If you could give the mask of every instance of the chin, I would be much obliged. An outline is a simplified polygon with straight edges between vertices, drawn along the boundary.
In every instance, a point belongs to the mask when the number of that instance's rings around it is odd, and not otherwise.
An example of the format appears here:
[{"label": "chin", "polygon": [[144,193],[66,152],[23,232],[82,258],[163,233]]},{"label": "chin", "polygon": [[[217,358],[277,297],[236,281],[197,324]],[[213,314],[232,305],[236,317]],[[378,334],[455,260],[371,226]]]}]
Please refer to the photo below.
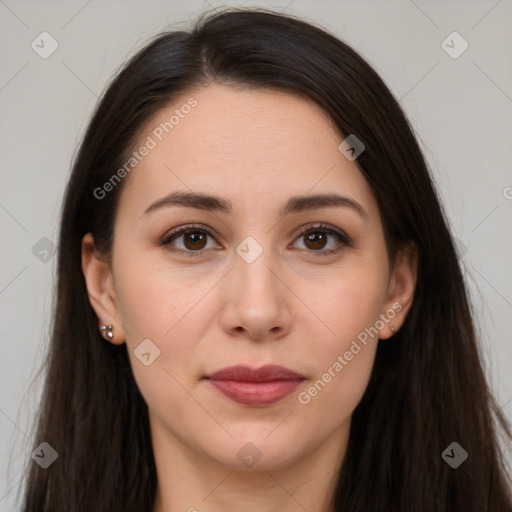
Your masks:
[{"label": "chin", "polygon": [[216,462],[232,470],[243,471],[272,471],[284,469],[296,463],[307,454],[297,445],[296,436],[288,435],[271,438],[273,434],[268,435],[268,430],[264,435],[252,436],[246,432],[244,436],[235,436],[227,443],[218,444],[209,451],[207,446],[205,448]]}]

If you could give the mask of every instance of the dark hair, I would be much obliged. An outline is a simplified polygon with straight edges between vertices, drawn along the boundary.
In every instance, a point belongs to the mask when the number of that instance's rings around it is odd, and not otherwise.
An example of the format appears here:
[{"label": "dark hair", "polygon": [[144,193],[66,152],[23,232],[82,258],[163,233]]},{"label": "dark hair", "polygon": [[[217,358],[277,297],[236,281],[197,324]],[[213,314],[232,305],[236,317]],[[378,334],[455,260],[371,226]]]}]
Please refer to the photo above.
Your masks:
[{"label": "dark hair", "polygon": [[[51,343],[45,365],[47,374],[33,444],[48,442],[58,453],[58,460],[46,470],[29,460],[23,512],[139,512],[152,510],[157,480],[146,404],[132,375],[126,345],[116,346],[105,342],[97,330],[97,318],[90,304],[81,267],[81,238],[92,231],[97,248],[107,255],[111,251],[116,210],[123,183],[113,188],[107,200],[96,200],[94,192],[122,166],[142,127],[160,110],[180,94],[211,83],[283,91],[314,101],[328,114],[341,135],[355,134],[367,147],[355,162],[370,185],[380,208],[390,259],[407,243],[414,243],[419,253],[418,275],[413,304],[402,327],[391,339],[379,343],[371,377],[363,398],[353,413],[348,448],[340,470],[332,505],[332,511],[361,512],[512,511],[512,497],[499,442],[500,428],[512,440],[510,427],[491,394],[483,371],[466,290],[454,243],[425,161],[412,130],[396,99],[373,68],[346,44],[317,26],[292,17],[263,10],[229,9],[200,18],[191,31],[171,31],[158,35],[120,70],[100,100],[75,159],[64,200],[60,227],[57,285]],[[441,454],[455,440],[470,456],[456,471],[442,459]]]}]

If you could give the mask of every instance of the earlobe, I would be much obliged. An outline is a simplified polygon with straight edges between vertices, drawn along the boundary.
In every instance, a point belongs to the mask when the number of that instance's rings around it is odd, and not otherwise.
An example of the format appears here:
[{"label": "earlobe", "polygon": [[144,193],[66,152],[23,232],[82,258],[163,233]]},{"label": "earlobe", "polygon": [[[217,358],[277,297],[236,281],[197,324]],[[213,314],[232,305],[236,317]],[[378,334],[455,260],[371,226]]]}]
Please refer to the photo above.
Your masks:
[{"label": "earlobe", "polygon": [[86,284],[89,301],[98,318],[98,330],[104,338],[114,344],[120,344],[124,343],[124,333],[120,322],[118,319],[118,312],[115,291],[113,286],[112,275],[109,263],[100,255],[96,249],[93,237],[91,233],[87,233],[82,239],[82,250],[81,254],[82,270]]},{"label": "earlobe", "polygon": [[394,335],[400,328],[404,322],[412,304],[417,280],[418,258],[418,251],[416,245],[411,241],[402,248],[397,255],[392,273],[388,290],[388,295],[383,313],[386,319],[385,327],[379,331],[379,339],[387,339]]}]

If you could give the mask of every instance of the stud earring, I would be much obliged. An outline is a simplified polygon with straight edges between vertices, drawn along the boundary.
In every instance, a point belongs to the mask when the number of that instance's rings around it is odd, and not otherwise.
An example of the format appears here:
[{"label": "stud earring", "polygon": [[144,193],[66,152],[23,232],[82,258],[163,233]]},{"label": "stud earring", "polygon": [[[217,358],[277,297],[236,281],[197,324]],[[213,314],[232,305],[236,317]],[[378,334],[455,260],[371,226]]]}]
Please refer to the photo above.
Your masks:
[{"label": "stud earring", "polygon": [[100,327],[100,331],[104,338],[110,341],[113,340],[113,326],[111,325],[103,325]]},{"label": "stud earring", "polygon": [[395,332],[395,328],[393,326],[391,322],[389,322],[390,329],[393,333]]}]

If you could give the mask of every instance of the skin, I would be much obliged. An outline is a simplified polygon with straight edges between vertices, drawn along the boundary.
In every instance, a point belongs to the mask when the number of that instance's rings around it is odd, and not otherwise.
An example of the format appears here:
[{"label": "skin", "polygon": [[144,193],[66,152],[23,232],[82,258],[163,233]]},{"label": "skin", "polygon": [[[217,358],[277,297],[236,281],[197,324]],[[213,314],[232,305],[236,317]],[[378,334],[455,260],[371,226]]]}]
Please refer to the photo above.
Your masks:
[{"label": "skin", "polygon": [[[198,103],[125,179],[115,222],[113,253],[110,262],[95,250],[91,233],[83,238],[82,265],[91,304],[98,316],[98,325],[113,324],[114,344],[127,343],[136,382],[148,405],[158,478],[155,512],[196,511],[325,511],[347,446],[351,417],[368,384],[378,341],[394,335],[387,322],[369,342],[307,404],[299,403],[298,393],[310,388],[349,349],[353,341],[398,302],[402,308],[391,321],[396,331],[401,327],[411,304],[416,282],[417,258],[415,251],[403,251],[390,269],[379,211],[373,193],[354,161],[350,161],[337,149],[342,139],[320,107],[289,94],[212,85],[186,94],[161,111],[146,126],[136,147],[192,95]],[[255,367],[278,363],[306,377],[298,391],[271,406],[253,407],[236,403],[218,392],[203,376],[236,363]],[[144,216],[144,211],[155,201],[176,190],[200,192],[227,197],[234,207],[231,214],[175,206],[160,208]],[[353,198],[368,212],[366,220],[348,207],[325,207],[279,217],[278,209],[292,196],[335,192]],[[334,234],[315,244],[298,235],[299,227],[315,227],[321,222],[342,230],[353,239],[353,247],[345,247]],[[192,223],[208,229],[214,234],[200,245],[181,235],[167,247],[158,244],[171,229]],[[144,339],[149,339],[160,349],[160,356],[146,367],[133,353]],[[235,249],[248,236],[252,236],[264,251],[250,264]],[[256,447],[262,458],[250,469],[236,455],[249,442]],[[315,257],[319,252],[342,247],[337,254]],[[196,257],[169,250],[196,251],[203,251]]]}]

